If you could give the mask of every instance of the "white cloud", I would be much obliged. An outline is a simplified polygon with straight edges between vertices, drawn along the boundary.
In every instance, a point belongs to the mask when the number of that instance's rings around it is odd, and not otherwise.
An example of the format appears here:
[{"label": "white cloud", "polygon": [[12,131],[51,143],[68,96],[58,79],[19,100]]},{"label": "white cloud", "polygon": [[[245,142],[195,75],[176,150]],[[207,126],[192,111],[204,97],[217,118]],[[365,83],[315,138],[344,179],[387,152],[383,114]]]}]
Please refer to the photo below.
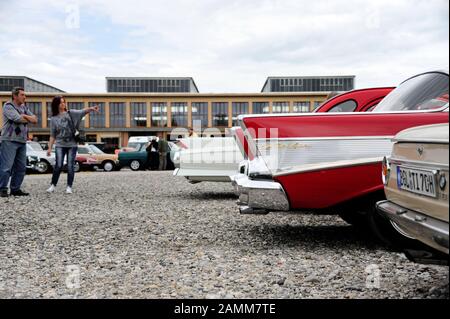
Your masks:
[{"label": "white cloud", "polygon": [[66,27],[68,3],[54,0],[24,0],[20,2],[0,0],[2,19],[0,26],[0,40],[4,47],[0,51],[0,73],[27,75],[72,92],[101,92],[105,90],[104,76],[193,76],[202,92],[258,92],[268,75],[301,75],[356,74],[358,87],[394,85],[412,74],[429,69],[448,68],[449,50],[449,3],[445,0],[432,0],[366,1],[358,0],[336,1],[262,0],[239,0],[223,1],[215,0],[129,1],[83,0],[68,2],[80,6],[80,30]]}]

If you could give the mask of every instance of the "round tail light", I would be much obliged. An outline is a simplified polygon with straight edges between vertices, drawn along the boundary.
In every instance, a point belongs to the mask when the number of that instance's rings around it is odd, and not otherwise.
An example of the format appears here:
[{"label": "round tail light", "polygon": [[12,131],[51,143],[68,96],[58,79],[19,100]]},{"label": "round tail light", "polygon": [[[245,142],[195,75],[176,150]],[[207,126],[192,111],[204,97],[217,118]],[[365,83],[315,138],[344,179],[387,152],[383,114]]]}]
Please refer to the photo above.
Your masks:
[{"label": "round tail light", "polygon": [[387,185],[389,181],[390,175],[390,166],[388,161],[386,157],[383,158],[382,167],[382,178],[384,185]]}]

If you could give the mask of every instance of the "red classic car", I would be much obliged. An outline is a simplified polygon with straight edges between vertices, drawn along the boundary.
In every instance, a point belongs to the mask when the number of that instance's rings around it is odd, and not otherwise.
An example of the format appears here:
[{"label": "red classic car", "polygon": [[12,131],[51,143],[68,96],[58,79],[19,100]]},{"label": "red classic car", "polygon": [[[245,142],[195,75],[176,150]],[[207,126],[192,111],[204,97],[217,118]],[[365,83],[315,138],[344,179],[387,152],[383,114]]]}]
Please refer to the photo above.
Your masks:
[{"label": "red classic car", "polygon": [[340,94],[329,99],[323,103],[317,108],[313,111],[316,113],[329,112],[361,112],[372,111],[384,97],[390,93],[395,87],[383,87],[381,88],[376,88],[360,89],[354,90]]},{"label": "red classic car", "polygon": [[241,116],[239,120],[246,140],[236,138],[249,159],[241,169],[241,174],[234,176],[233,183],[240,196],[239,204],[241,213],[266,213],[272,211],[305,210],[319,210],[336,211],[347,221],[353,224],[370,228],[377,237],[387,244],[401,243],[410,244],[409,239],[400,237],[391,224],[377,214],[374,203],[384,197],[381,167],[383,157],[389,154],[392,148],[392,138],[400,131],[414,126],[439,123],[448,123],[448,102],[449,80],[448,72],[430,72],[417,75],[405,81],[382,100],[371,112],[353,113],[323,113],[256,115]]}]

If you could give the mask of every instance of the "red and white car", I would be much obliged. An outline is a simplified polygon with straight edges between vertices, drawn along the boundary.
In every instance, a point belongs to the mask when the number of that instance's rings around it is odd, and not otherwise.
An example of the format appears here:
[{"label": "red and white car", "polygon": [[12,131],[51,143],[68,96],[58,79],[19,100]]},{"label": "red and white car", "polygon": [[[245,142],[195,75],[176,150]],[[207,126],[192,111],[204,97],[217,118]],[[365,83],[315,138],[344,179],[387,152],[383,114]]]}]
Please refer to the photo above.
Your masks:
[{"label": "red and white car", "polygon": [[392,138],[400,131],[415,126],[440,123],[448,123],[448,108],[449,76],[448,72],[435,71],[417,75],[406,80],[388,95],[370,112],[337,113],[333,112],[297,114],[253,115],[240,116],[240,122],[245,140],[237,136],[237,140],[248,159],[240,168],[241,173],[233,177],[233,184],[240,196],[239,205],[241,213],[248,214],[266,213],[273,211],[305,210],[310,211],[337,211],[346,221],[359,226],[367,226],[384,242],[388,244],[402,241],[395,229],[376,213],[375,203],[384,197],[383,184],[381,174],[382,158],[389,154],[392,148]]}]

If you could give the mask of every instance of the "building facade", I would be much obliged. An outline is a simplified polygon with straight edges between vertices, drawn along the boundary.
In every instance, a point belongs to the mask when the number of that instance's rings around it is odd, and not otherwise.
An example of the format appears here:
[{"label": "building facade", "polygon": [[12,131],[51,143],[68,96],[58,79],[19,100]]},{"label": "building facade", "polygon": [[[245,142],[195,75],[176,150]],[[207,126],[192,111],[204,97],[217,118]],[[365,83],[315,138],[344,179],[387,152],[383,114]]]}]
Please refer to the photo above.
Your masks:
[{"label": "building facade", "polygon": [[198,89],[192,77],[136,77],[106,77],[106,88],[108,93],[199,93]]},{"label": "building facade", "polygon": [[0,76],[0,92],[10,92],[16,87],[23,87],[26,92],[38,92],[59,93],[64,93],[64,91],[49,85],[24,76]]},{"label": "building facade", "polygon": [[[218,128],[223,132],[228,128],[236,125],[238,114],[256,114],[302,112],[310,112],[325,100],[329,92],[318,93],[266,93],[244,94],[195,94],[191,93],[183,94],[143,94],[119,93],[89,94],[64,94],[70,109],[81,109],[95,105],[100,105],[100,113],[87,115],[84,121],[85,131],[89,142],[105,143],[111,148],[126,147],[129,136],[149,136],[161,133],[168,138],[173,128],[181,127],[185,128],[199,125],[203,128]],[[37,125],[30,125],[30,137],[45,141],[49,141],[49,119],[51,115],[50,103],[54,95],[46,93],[27,93],[27,104],[31,111],[38,116],[39,121]],[[10,92],[2,92],[0,96],[0,101],[2,105],[10,99]],[[2,111],[0,107],[0,125],[2,125]]]},{"label": "building facade", "polygon": [[266,81],[262,89],[262,92],[327,92],[334,91],[341,92],[353,90],[355,86],[355,76],[316,76],[294,77],[269,77]]}]

